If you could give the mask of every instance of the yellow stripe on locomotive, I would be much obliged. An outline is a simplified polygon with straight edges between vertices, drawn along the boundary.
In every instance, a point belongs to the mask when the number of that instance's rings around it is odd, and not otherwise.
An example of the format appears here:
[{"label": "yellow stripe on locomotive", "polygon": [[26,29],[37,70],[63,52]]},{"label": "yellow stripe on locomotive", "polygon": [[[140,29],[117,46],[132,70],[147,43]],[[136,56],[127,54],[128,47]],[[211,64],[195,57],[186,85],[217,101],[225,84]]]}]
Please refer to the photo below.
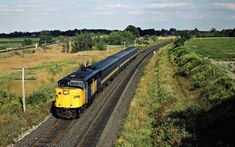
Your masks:
[{"label": "yellow stripe on locomotive", "polygon": [[83,89],[75,88],[71,88],[67,87],[69,88],[56,88],[56,101],[55,106],[59,108],[77,108],[82,107],[85,103],[85,91]]}]

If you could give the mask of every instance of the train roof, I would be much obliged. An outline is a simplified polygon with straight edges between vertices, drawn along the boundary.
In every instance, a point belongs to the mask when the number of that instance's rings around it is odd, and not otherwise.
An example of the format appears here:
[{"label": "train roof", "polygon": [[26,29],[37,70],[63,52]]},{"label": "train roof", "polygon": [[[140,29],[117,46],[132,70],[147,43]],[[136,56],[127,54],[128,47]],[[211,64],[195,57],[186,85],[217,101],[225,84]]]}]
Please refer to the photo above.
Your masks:
[{"label": "train roof", "polygon": [[63,79],[75,80],[79,80],[86,81],[96,74],[97,73],[99,72],[99,69],[92,69],[88,67],[84,67],[64,77]]},{"label": "train roof", "polygon": [[133,47],[131,47],[126,49],[125,49],[119,52],[104,59],[90,66],[86,67],[84,67],[66,76],[59,81],[60,82],[62,80],[79,80],[86,81],[92,77],[100,71],[104,70],[105,69],[111,65],[116,62],[121,58],[125,56],[131,52],[137,49]]},{"label": "train roof", "polygon": [[134,47],[130,47],[128,48],[123,50],[119,52],[104,59],[90,66],[95,69],[99,69],[103,70],[105,69],[117,61],[121,58],[132,52],[136,50],[136,48]]}]

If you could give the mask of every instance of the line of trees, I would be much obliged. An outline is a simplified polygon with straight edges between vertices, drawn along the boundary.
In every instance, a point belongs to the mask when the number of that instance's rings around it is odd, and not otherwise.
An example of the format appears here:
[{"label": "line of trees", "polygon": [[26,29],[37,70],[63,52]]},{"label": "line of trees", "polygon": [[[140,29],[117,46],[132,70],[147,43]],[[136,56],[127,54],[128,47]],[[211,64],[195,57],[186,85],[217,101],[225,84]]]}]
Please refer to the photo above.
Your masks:
[{"label": "line of trees", "polygon": [[[198,37],[235,37],[235,28],[231,29],[224,29],[220,31],[213,28],[211,30],[207,31],[201,31],[196,28],[192,30],[178,30],[174,28],[170,28],[169,30],[165,29],[158,30],[152,29],[142,29],[139,27],[137,27],[137,28],[131,25],[130,25],[128,29],[130,31],[132,31],[133,27],[137,29],[139,37],[140,36],[152,35],[163,36],[178,36],[182,33],[188,32],[192,35]],[[53,37],[57,37],[61,35],[64,36],[76,36],[76,34],[80,34],[84,32],[93,33],[97,34],[98,33],[107,35],[117,31],[119,30],[115,30],[95,29],[85,29],[77,30],[79,29],[75,29],[73,30],[62,31],[58,30],[53,30],[49,31],[52,36]],[[0,38],[8,38],[27,37],[39,37],[41,32],[13,32],[8,34],[2,33],[0,34]]]},{"label": "line of trees", "polygon": [[129,25],[125,30],[121,31],[113,31],[111,34],[107,35],[101,34],[97,34],[86,32],[79,34],[76,35],[72,42],[73,42],[72,48],[71,52],[77,52],[83,50],[88,50],[92,49],[93,46],[97,46],[95,47],[100,50],[104,50],[106,44],[119,45],[123,44],[124,43],[133,43],[135,39],[139,36],[139,32],[137,28],[135,26]]}]

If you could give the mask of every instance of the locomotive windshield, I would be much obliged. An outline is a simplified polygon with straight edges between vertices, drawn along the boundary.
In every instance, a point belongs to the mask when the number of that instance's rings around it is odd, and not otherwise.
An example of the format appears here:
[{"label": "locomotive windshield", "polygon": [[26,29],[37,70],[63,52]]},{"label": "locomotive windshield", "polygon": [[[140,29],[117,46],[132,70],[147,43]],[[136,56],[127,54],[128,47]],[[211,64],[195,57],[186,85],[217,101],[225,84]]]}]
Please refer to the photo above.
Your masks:
[{"label": "locomotive windshield", "polygon": [[70,80],[72,81],[68,80],[62,80],[58,82],[58,87],[70,87],[81,88],[85,88],[85,85],[83,81],[74,81]]}]

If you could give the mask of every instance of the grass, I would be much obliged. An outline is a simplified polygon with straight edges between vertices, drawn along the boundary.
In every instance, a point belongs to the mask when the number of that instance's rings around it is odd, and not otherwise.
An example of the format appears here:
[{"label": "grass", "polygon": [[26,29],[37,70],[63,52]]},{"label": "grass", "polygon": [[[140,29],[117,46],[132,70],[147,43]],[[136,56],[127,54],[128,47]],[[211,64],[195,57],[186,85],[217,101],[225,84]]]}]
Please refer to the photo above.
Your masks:
[{"label": "grass", "polygon": [[188,41],[184,46],[189,49],[197,53],[209,58],[212,62],[214,64],[218,66],[223,68],[229,72],[230,77],[234,78],[235,76],[235,38],[233,37],[220,37],[218,38],[194,38]]},{"label": "grass", "polygon": [[228,37],[224,38],[221,37],[217,38],[194,38],[189,41],[185,44],[185,48],[186,47],[197,53],[209,58],[217,60],[235,60],[235,38],[233,37]]},{"label": "grass", "polygon": [[149,89],[147,87],[153,86],[153,82],[150,80],[153,78],[154,68],[154,63],[153,65],[154,59],[151,59],[151,62],[146,66],[142,76],[136,90],[133,100],[130,105],[131,105],[128,114],[129,114],[126,119],[122,132],[119,138],[117,139],[116,146],[151,146],[153,139],[151,138],[151,134],[153,130],[152,126],[151,128],[151,123],[153,122],[153,118],[152,118],[147,114],[149,114],[151,110],[149,109],[153,101],[150,97],[149,93]]},{"label": "grass", "polygon": [[234,146],[233,133],[235,130],[233,123],[235,122],[234,108],[235,100],[235,81],[225,76],[224,71],[211,64],[210,61],[186,48],[177,48],[173,49],[170,45],[158,51],[157,55],[153,57],[144,70],[144,75],[142,76],[131,105],[121,133],[116,142],[116,146]]},{"label": "grass", "polygon": [[[170,143],[162,141],[166,138],[167,131],[162,128],[167,127],[171,126],[162,125],[161,128],[154,128],[155,123],[155,115],[158,114],[158,119],[163,118],[167,110],[171,108],[174,101],[175,103],[176,97],[181,96],[181,93],[178,93],[178,87],[176,86],[176,82],[173,77],[174,73],[174,68],[168,60],[167,54],[165,49],[170,47],[168,46],[160,50],[150,61],[145,68],[143,75],[140,80],[134,97],[131,103],[129,111],[122,130],[120,135],[116,142],[116,146],[154,146],[154,144],[157,146],[163,146],[175,143],[179,144],[176,139],[174,140],[172,139]],[[173,132],[168,130],[168,135],[172,135]],[[173,131],[181,130],[177,128],[176,130],[175,127]],[[180,108],[183,108],[182,104]]]},{"label": "grass", "polygon": [[[27,38],[0,38],[0,50],[3,50],[7,48],[14,48],[21,47],[23,42],[25,41],[23,40]],[[31,39],[33,43],[35,43],[39,41],[39,38],[29,38]]]}]

